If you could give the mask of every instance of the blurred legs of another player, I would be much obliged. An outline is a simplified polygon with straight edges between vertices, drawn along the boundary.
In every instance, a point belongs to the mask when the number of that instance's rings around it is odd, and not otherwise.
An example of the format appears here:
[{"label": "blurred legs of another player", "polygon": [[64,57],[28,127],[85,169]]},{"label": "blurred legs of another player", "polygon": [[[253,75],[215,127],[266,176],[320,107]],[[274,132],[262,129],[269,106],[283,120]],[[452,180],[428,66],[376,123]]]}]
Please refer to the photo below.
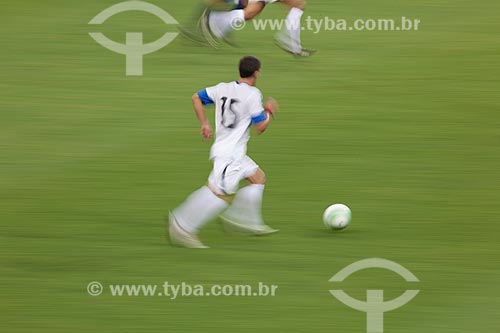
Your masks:
[{"label": "blurred legs of another player", "polygon": [[230,13],[234,10],[241,10],[246,7],[248,0],[205,0],[200,2],[194,13],[192,22],[186,25],[181,26],[179,29],[182,35],[186,38],[194,42],[216,48],[220,47],[217,38],[218,38],[230,43],[230,40],[228,39],[226,34],[216,38],[215,34],[209,28],[209,18],[210,13]]},{"label": "blurred legs of another player", "polygon": [[[237,9],[227,12],[223,12],[213,11],[207,14],[206,18],[207,22],[207,26],[212,35],[219,39],[225,40],[231,31],[234,30],[235,25],[240,25],[242,22],[252,20],[263,11],[267,3],[279,2],[275,0],[248,0],[248,3],[244,9]],[[300,36],[301,28],[301,20],[306,4],[305,0],[281,0],[280,2],[288,6],[290,9],[286,20],[285,29],[276,35],[276,44],[285,51],[298,56],[311,56],[316,51],[303,49]]]},{"label": "blurred legs of another player", "polygon": [[317,51],[304,49],[301,42],[301,19],[306,7],[306,0],[281,0],[280,2],[286,5],[290,8],[286,20],[285,29],[278,33],[275,39],[277,45],[285,51],[298,56],[309,56],[315,53]]}]

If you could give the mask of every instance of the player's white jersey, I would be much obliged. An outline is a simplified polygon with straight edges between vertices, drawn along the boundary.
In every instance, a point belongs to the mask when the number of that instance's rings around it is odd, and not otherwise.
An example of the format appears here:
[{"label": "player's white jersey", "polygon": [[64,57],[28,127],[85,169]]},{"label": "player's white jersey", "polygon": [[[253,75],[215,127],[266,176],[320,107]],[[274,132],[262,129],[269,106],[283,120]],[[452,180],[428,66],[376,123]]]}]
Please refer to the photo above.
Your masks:
[{"label": "player's white jersey", "polygon": [[262,102],[262,95],[259,89],[244,83],[233,82],[221,83],[213,87],[207,88],[197,93],[204,104],[215,103],[215,141],[211,148],[210,159],[220,158],[236,160],[242,159],[246,155],[247,145],[250,136],[249,131],[251,125],[263,121],[267,118]]}]

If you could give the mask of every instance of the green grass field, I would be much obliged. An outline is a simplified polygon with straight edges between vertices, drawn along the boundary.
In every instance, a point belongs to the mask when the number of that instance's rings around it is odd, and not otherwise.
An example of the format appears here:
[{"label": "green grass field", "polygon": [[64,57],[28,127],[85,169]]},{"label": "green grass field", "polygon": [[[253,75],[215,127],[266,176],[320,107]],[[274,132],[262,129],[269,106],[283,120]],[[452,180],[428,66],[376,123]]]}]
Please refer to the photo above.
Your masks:
[{"label": "green grass field", "polygon": [[[273,46],[272,31],[257,32],[250,26],[234,35],[242,47],[214,50],[193,46],[178,39],[160,51],[144,57],[144,77],[125,77],[125,57],[102,48],[87,33],[100,30],[110,38],[122,42],[127,31],[144,31],[146,41],[154,41],[167,31],[176,31],[147,13],[125,12],[94,28],[86,24],[98,13],[119,0],[0,1],[2,36],[0,82],[0,331],[5,333],[34,332],[366,332],[366,314],[349,308],[332,297],[328,291],[337,287],[362,300],[367,289],[384,289],[389,300],[416,286],[385,270],[362,270],[341,285],[327,281],[340,269],[362,258],[380,257],[396,261],[411,270],[419,279],[420,294],[403,308],[385,314],[385,332],[425,333],[498,332],[500,325],[499,211],[500,166],[499,1],[355,1],[309,0],[307,16],[341,18],[397,18],[405,16],[423,20],[420,32],[303,32],[304,45],[320,50],[313,58],[295,59]],[[171,247],[165,240],[164,216],[206,181],[211,165],[208,159],[209,144],[202,142],[189,97],[200,88],[237,78],[236,65],[240,56],[254,53],[264,62],[259,89],[281,102],[281,112],[266,134],[253,138],[248,151],[268,174],[263,214],[268,224],[282,231],[266,239],[227,235],[216,220],[203,230],[200,237],[212,248],[203,252]],[[139,284],[188,283],[209,286],[217,284],[279,284],[276,297],[115,297],[107,290],[99,297],[90,297],[85,289],[92,280],[107,284]],[[324,229],[321,218],[322,211],[331,203],[344,202],[353,209],[353,223],[346,231],[334,233]],[[185,23],[198,1],[151,0]],[[283,18],[286,13],[279,5],[270,5],[261,18]]]}]

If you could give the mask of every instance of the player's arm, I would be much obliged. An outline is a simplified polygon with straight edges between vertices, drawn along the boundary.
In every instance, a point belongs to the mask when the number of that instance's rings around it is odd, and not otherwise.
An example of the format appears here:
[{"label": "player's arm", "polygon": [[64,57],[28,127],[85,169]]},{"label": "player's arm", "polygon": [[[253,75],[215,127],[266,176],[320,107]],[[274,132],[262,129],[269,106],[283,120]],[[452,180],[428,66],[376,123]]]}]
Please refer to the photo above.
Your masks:
[{"label": "player's arm", "polygon": [[269,125],[271,120],[274,116],[274,115],[278,110],[278,104],[273,98],[269,98],[266,102],[264,107],[264,111],[258,116],[252,118],[252,123],[254,127],[259,134],[261,134],[266,130]]},{"label": "player's arm", "polygon": [[252,123],[255,129],[258,134],[262,134],[267,128],[269,124],[271,119],[271,115],[266,111],[263,111],[261,116],[258,117],[260,118],[252,118]]},{"label": "player's arm", "polygon": [[212,136],[212,131],[206,115],[206,113],[204,105],[214,103],[208,95],[206,89],[203,89],[192,96],[193,107],[201,126],[201,135],[204,140],[210,140]]}]

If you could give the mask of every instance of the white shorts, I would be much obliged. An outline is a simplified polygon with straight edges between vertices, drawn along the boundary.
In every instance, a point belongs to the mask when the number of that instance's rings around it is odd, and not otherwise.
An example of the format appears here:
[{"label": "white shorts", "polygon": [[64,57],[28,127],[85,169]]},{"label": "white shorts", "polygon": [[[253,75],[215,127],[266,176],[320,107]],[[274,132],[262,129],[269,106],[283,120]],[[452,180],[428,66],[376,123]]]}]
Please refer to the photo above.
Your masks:
[{"label": "white shorts", "polygon": [[236,161],[224,159],[213,159],[214,167],[208,179],[210,186],[217,194],[222,195],[226,194],[229,195],[236,193],[239,187],[239,182],[255,174],[255,173],[259,167],[250,157],[245,156],[241,159]]}]

